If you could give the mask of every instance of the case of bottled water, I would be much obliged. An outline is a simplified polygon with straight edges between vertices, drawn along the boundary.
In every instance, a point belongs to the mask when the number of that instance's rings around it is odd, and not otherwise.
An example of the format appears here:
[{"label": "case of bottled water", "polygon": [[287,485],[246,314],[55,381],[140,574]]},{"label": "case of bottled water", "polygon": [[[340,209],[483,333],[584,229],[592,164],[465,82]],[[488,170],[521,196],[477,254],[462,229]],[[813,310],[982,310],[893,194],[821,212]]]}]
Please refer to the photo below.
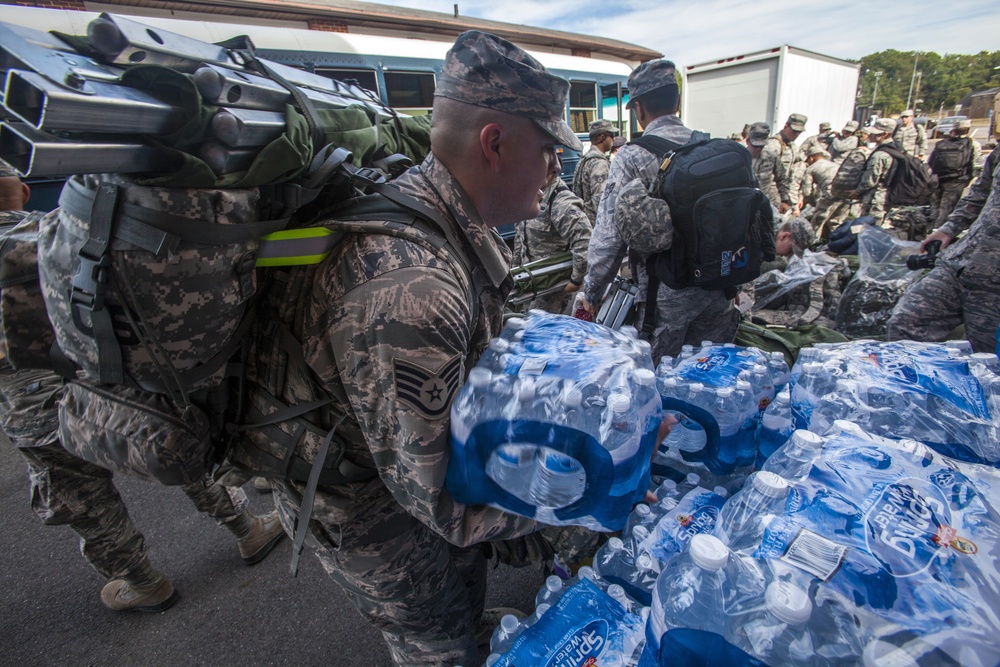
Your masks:
[{"label": "case of bottled water", "polygon": [[533,624],[518,634],[507,651],[492,663],[496,667],[546,666],[559,667],[627,667],[634,664],[634,655],[641,645],[648,612],[644,610],[629,610],[617,597],[621,597],[620,587],[613,593],[603,591],[589,579],[581,577],[579,581],[567,589],[549,609]]},{"label": "case of bottled water", "polygon": [[975,463],[1000,464],[1000,366],[995,354],[973,354],[965,341],[936,344],[907,341],[890,342],[855,341],[802,351],[791,376],[791,408],[794,427],[822,433],[837,419],[854,421],[871,433],[888,437],[917,439],[948,456]]},{"label": "case of bottled water", "polygon": [[499,337],[494,339],[453,402],[451,416],[451,455],[445,485],[458,502],[491,505],[553,525],[580,525],[604,531],[621,530],[633,505],[643,498],[649,482],[649,464],[662,414],[648,344],[632,335],[570,317],[531,311],[526,319],[510,318]]},{"label": "case of bottled water", "polygon": [[673,414],[679,423],[661,445],[654,462],[653,477],[668,477],[679,481],[686,473],[695,472],[701,476],[703,484],[710,487],[722,485],[731,491],[739,487],[754,465],[757,454],[757,427],[762,413],[774,399],[778,388],[788,381],[789,371],[780,353],[776,356],[767,355],[757,348],[743,348],[733,344],[717,345],[705,340],[699,349],[687,345],[676,359],[665,357],[657,367],[657,387],[664,399],[664,409]]},{"label": "case of bottled water", "polygon": [[713,534],[722,507],[727,500],[717,492],[697,487],[688,492],[675,503],[674,507],[661,516],[650,533],[639,545],[639,551],[651,553],[657,572],[661,571],[663,566],[686,549],[696,534]]}]

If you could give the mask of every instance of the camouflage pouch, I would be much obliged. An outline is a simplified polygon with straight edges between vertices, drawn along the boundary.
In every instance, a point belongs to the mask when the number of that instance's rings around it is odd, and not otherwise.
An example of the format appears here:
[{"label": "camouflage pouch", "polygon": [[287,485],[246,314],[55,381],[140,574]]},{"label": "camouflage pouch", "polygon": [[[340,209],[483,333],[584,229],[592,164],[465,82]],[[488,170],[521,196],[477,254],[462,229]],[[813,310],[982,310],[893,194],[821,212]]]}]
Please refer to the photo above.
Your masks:
[{"label": "camouflage pouch", "polygon": [[0,344],[0,354],[6,357],[15,369],[50,369],[49,351],[55,341],[55,335],[46,311],[38,274],[38,236],[39,224],[42,214],[37,212],[28,215],[22,222],[0,232]]},{"label": "camouflage pouch", "polygon": [[282,228],[286,221],[257,220],[258,190],[188,189],[139,186],[117,175],[73,176],[63,189],[58,216],[46,217],[39,233],[39,274],[48,310],[60,349],[91,378],[106,386],[121,384],[182,399],[190,391],[219,384],[226,373],[226,365],[248,329],[256,285],[255,266],[259,237]]},{"label": "camouflage pouch", "polygon": [[185,485],[201,479],[212,464],[214,451],[209,418],[203,410],[194,405],[180,406],[164,396],[122,386],[103,387],[83,381],[71,381],[66,385],[59,409],[59,435],[64,448],[72,454],[103,468],[167,485]]}]

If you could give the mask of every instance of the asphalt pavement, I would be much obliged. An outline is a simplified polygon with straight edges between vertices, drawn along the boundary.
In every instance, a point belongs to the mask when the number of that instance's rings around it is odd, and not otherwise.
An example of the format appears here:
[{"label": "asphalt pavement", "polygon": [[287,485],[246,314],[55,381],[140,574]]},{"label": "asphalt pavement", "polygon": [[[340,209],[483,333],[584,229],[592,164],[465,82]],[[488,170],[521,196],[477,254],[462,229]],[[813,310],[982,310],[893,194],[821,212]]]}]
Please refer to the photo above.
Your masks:
[{"label": "asphalt pavement", "polygon": [[[340,667],[379,667],[392,664],[380,634],[360,617],[339,587],[326,576],[315,556],[304,555],[297,579],[289,575],[290,541],[284,540],[267,559],[255,566],[243,565],[231,534],[197,511],[181,490],[118,475],[115,480],[134,521],[147,539],[154,565],[167,575],[181,594],[173,608],[161,613],[116,613],[105,608],[98,597],[104,581],[81,555],[76,535],[66,526],[44,526],[31,510],[25,462],[5,437],[0,434],[0,533],[5,544],[0,561],[0,665],[32,666],[173,666],[336,665]],[[544,577],[536,569],[491,568],[487,606],[512,606],[528,611]],[[268,512],[272,500],[246,486],[254,511]]]}]

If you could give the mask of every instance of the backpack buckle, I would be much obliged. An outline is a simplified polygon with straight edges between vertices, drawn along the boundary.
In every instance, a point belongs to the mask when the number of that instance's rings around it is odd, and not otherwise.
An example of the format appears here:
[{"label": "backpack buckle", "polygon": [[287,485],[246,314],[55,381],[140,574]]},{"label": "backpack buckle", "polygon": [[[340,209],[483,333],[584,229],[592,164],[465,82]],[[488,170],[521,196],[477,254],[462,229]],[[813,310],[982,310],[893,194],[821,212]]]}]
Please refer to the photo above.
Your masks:
[{"label": "backpack buckle", "polygon": [[104,254],[96,260],[85,256],[81,251],[78,255],[80,260],[80,264],[71,284],[70,301],[74,311],[78,308],[83,308],[89,311],[101,310],[104,306],[105,296],[110,276],[108,269],[111,265],[111,254]]}]

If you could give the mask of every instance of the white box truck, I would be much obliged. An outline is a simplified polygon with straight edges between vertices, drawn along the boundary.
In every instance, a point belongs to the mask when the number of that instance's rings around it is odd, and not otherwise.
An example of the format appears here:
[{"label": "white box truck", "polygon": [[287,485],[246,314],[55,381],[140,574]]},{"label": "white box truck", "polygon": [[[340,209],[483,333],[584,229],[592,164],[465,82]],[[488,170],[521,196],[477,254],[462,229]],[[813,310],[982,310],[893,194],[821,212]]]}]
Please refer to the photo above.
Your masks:
[{"label": "white box truck", "polygon": [[745,124],[762,121],[770,125],[773,134],[780,130],[790,113],[801,113],[809,117],[803,137],[818,134],[819,122],[828,121],[837,132],[854,116],[860,65],[847,61],[785,45],[772,49],[688,66],[683,69],[682,118],[685,125],[723,138],[741,131]]}]

